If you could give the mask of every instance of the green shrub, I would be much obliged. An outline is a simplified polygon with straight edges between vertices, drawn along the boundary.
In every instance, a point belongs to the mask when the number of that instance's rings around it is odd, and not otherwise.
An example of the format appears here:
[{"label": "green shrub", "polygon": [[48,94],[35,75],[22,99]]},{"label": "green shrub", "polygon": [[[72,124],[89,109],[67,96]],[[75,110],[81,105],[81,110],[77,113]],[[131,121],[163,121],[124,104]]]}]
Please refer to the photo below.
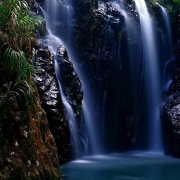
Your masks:
[{"label": "green shrub", "polygon": [[31,50],[32,44],[34,40],[34,36],[35,28],[44,24],[41,18],[30,17],[30,12],[28,4],[25,0],[0,0],[0,35],[4,37],[1,38],[0,45],[1,49],[0,50],[0,64],[8,73],[12,80],[4,96],[9,98],[9,97],[21,99],[25,99],[26,105],[30,105],[36,103],[35,98],[35,92],[33,92],[31,77],[34,72],[34,69],[31,63],[31,60],[27,57],[31,57]]}]

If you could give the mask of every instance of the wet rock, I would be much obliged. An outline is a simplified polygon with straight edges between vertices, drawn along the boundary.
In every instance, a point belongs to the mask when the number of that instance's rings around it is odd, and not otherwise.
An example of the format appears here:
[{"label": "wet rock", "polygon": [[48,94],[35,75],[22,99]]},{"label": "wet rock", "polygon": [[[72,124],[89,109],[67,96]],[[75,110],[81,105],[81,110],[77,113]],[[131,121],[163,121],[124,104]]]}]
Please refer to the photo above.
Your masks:
[{"label": "wet rock", "polygon": [[[116,129],[119,137],[114,146],[111,150],[124,150],[133,146],[134,142],[133,140],[135,123],[133,122],[138,119],[134,116],[132,108],[133,106],[131,83],[130,74],[129,72],[130,66],[128,58],[129,54],[127,46],[127,33],[126,31],[124,14],[122,10],[116,6],[116,2],[106,1],[98,1],[98,7],[93,6],[93,1],[85,1],[75,0],[75,26],[74,30],[76,50],[79,58],[80,64],[85,70],[89,87],[92,91],[92,104],[96,107],[92,109],[94,120],[98,122],[103,116],[105,131],[109,133],[106,138],[106,143],[112,145],[112,139],[108,137],[115,137],[111,129]],[[137,27],[139,24],[138,14],[133,3],[124,5],[131,11],[127,13],[138,21],[136,21]],[[134,117],[132,121],[127,120],[129,117]],[[138,36],[134,38],[140,39]],[[117,123],[112,124],[112,121]]]},{"label": "wet rock", "polygon": [[172,79],[172,82],[169,88],[168,92],[166,92],[166,96],[167,96],[165,104],[161,107],[161,115],[163,134],[164,144],[165,154],[169,154],[176,157],[180,157],[180,76],[179,72],[180,66],[178,59],[170,62],[168,66],[168,72],[171,77],[174,73],[175,74]]},{"label": "wet rock", "polygon": [[176,157],[180,157],[180,138],[179,134],[180,126],[180,97],[179,92],[177,97],[175,93],[175,96],[172,98],[168,98],[166,101],[165,105],[164,105],[161,113],[162,125],[163,129],[164,147],[165,154],[169,154]]},{"label": "wet rock", "polygon": [[81,90],[82,85],[80,80],[73,66],[73,63],[69,60],[68,53],[65,47],[61,45],[60,45],[57,50],[57,55],[56,53],[57,59],[57,60],[60,70],[60,74],[59,74],[61,85],[62,85],[62,89],[65,95],[67,100],[72,107],[74,111],[76,117],[78,121],[79,131],[80,131],[81,112],[81,108],[78,108],[82,106],[83,93]]},{"label": "wet rock", "polygon": [[47,48],[42,47],[44,46],[36,45],[36,47],[34,55],[34,65],[36,72],[34,76],[34,81],[38,89],[39,95],[40,93],[41,104],[47,115],[48,120],[51,132],[55,139],[56,145],[58,149],[59,160],[60,164],[68,161],[72,158],[71,156],[71,152],[70,133],[68,121],[66,118],[64,109],[62,103],[61,96],[60,96],[58,83],[55,72],[54,65],[54,57]]},{"label": "wet rock", "polygon": [[32,0],[31,5],[32,7],[31,8],[37,15],[41,15],[42,16],[43,15],[42,11],[40,7],[40,4],[42,7],[42,2],[38,2],[38,0],[37,1],[33,0]]}]

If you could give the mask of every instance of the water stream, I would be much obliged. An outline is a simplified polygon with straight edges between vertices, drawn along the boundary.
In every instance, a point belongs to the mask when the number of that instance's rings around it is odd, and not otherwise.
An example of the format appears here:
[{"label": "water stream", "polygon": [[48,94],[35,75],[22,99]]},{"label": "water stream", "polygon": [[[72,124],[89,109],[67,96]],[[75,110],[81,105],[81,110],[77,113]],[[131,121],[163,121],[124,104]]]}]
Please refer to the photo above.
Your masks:
[{"label": "water stream", "polygon": [[[172,41],[171,30],[169,17],[168,13],[165,8],[158,4],[161,9],[162,28],[162,42],[163,48],[162,55],[161,55],[163,59],[163,64],[164,64],[163,68],[163,72],[162,83],[163,89],[165,92],[167,91],[171,81],[172,77],[168,77],[167,74],[167,67],[169,63],[173,58],[172,47]],[[168,84],[168,88],[167,86]]]},{"label": "water stream", "polygon": [[[140,118],[142,110],[146,114],[143,120],[147,123],[145,128],[147,131],[146,138],[148,146],[146,152],[129,152],[121,154],[114,154],[86,156],[80,159],[73,161],[62,166],[62,171],[66,175],[65,179],[70,180],[111,180],[167,180],[171,179],[175,180],[179,180],[180,172],[179,173],[180,164],[180,160],[163,155],[161,128],[159,114],[159,107],[162,102],[161,93],[163,89],[162,84],[162,76],[159,65],[165,69],[168,62],[172,57],[172,51],[171,47],[172,41],[168,15],[165,9],[160,6],[162,11],[162,42],[163,46],[161,50],[163,57],[162,65],[159,61],[159,55],[157,52],[157,43],[155,31],[154,29],[155,25],[149,13],[144,0],[135,0],[136,7],[139,14],[140,22],[140,29],[136,26],[134,18],[129,14],[121,1],[115,1],[116,8],[120,10],[124,15],[127,38],[127,43],[129,55],[130,67],[132,75],[134,103],[134,112],[136,117]],[[82,106],[81,137],[78,136],[78,132],[77,125],[72,108],[66,98],[62,89],[59,74],[58,62],[55,62],[56,73],[59,80],[59,85],[63,103],[66,110],[66,114],[68,119],[71,132],[72,154],[76,159],[76,154],[79,150],[79,138],[81,142],[82,150],[83,155],[97,154],[102,153],[103,138],[109,135],[107,131],[105,136],[103,135],[104,125],[104,120],[106,112],[106,99],[108,94],[98,86],[97,91],[93,91],[88,83],[85,70],[83,70],[83,65],[79,64],[75,56],[73,45],[70,43],[71,31],[71,27],[73,12],[72,1],[67,1],[45,0],[45,8],[44,15],[46,20],[47,34],[44,43],[47,44],[49,49],[55,54],[59,45],[64,45],[67,49],[70,59],[73,63],[82,83],[82,88],[84,95]],[[121,62],[121,49],[122,43],[119,37],[119,46],[117,64],[117,71],[123,68]],[[110,136],[113,146],[118,140],[117,134],[118,130],[110,130]],[[113,39],[113,32],[108,23],[104,30],[107,34],[107,39]],[[167,91],[171,82],[164,74],[165,80],[164,90]],[[101,98],[95,106],[93,100],[93,93],[100,91],[96,97]],[[139,30],[140,38],[138,42],[132,41]],[[101,113],[97,119],[96,114],[98,105],[101,109]],[[100,79],[102,73],[100,64],[97,67]],[[63,25],[67,32],[58,33]],[[117,128],[118,118],[116,118],[116,122],[110,122],[115,124],[111,126]],[[100,57],[101,51],[101,44],[99,41],[99,48],[98,57]],[[101,64],[100,58],[98,59]],[[143,98],[138,97],[143,96]]]},{"label": "water stream", "polygon": [[143,58],[145,65],[144,69],[145,83],[145,92],[147,115],[146,115],[148,130],[148,139],[147,137],[148,144],[148,148],[149,150],[160,151],[163,149],[162,146],[162,135],[160,119],[159,114],[159,107],[161,103],[161,86],[159,70],[159,61],[157,51],[157,46],[155,36],[154,25],[150,15],[147,9],[147,8],[146,4],[144,0],[135,0],[136,7],[139,13],[140,23],[141,27],[141,31],[143,50]]},{"label": "water stream", "polygon": [[[66,47],[71,62],[73,62],[74,67],[79,76],[82,83],[82,89],[84,93],[82,105],[82,110],[81,137],[80,137],[83,153],[84,154],[95,154],[100,152],[100,148],[101,144],[99,140],[97,132],[98,132],[97,128],[95,125],[95,119],[92,115],[95,110],[92,106],[92,100],[91,87],[88,87],[87,82],[86,76],[86,72],[83,72],[81,65],[78,63],[74,52],[73,45],[69,42],[71,37],[72,19],[73,12],[72,1],[68,0],[69,1],[62,1],[58,2],[57,0],[45,0],[45,9],[44,14],[46,21],[46,27],[48,33],[45,40],[45,44],[47,44],[50,51],[56,54],[57,49],[59,45],[63,45]],[[62,91],[61,96],[65,107],[67,116],[70,121],[70,125],[71,135],[72,142],[73,154],[80,148],[76,146],[78,140],[77,133],[77,127],[72,109]],[[58,32],[61,28],[67,30],[60,33]],[[56,73],[60,70],[56,67]]]},{"label": "water stream", "polygon": [[164,51],[163,51],[165,62],[169,62],[167,61],[171,60],[172,56],[173,56],[172,49],[172,43],[171,30],[169,17],[168,13],[165,8],[160,5],[159,5],[161,9],[162,23],[163,24],[162,31],[163,29],[162,39],[164,47],[163,46]]},{"label": "water stream", "polygon": [[[127,37],[127,41],[131,73],[133,85],[133,93],[134,113],[136,118],[142,118],[142,111],[144,111],[145,116],[143,117],[146,125],[145,129],[147,131],[145,136],[147,143],[147,149],[153,151],[163,151],[161,127],[159,112],[159,107],[162,102],[162,96],[161,91],[163,90],[161,76],[159,57],[155,29],[155,25],[148,11],[146,4],[144,0],[135,0],[136,8],[139,14],[140,24],[140,30],[136,24],[134,17],[127,12],[128,11],[121,1],[115,1],[114,4],[124,15]],[[81,137],[78,137],[77,132],[77,124],[71,107],[68,103],[65,97],[60,84],[62,100],[65,107],[71,131],[73,152],[75,155],[78,150],[77,144],[78,138],[80,138],[84,155],[102,153],[104,138],[108,135],[104,135],[105,124],[106,104],[106,100],[107,96],[106,89],[102,89],[100,85],[97,88],[97,92],[92,90],[88,83],[85,70],[83,70],[83,66],[78,63],[73,45],[70,41],[71,37],[73,11],[72,1],[45,0],[45,9],[44,14],[46,21],[47,35],[45,41],[51,51],[55,54],[59,45],[64,45],[67,49],[70,59],[73,63],[82,83],[82,89],[84,92],[84,96],[82,104],[82,108]],[[165,44],[162,48],[163,56],[164,56],[162,66],[170,60],[172,56],[171,44],[172,44],[170,27],[167,13],[165,9],[160,6],[162,11],[162,26],[163,31],[162,36],[162,44]],[[114,33],[107,21],[107,25],[102,32],[108,34],[104,37],[109,40],[114,38]],[[97,75],[100,81],[103,73],[100,58],[98,58]],[[118,69],[121,69],[121,54],[124,53],[120,51],[121,46],[121,39],[119,39],[118,64]],[[93,96],[94,91],[96,93],[97,101],[96,108],[94,107]],[[138,42],[133,41],[138,30],[140,34]],[[97,56],[100,57],[101,51],[101,42],[99,42],[99,51]],[[166,90],[169,86],[170,80],[166,78]],[[114,139],[117,139],[117,133],[112,132]],[[56,74],[59,70],[56,62]],[[66,28],[66,32],[62,30]],[[97,111],[100,114],[97,116]]]},{"label": "water stream", "polygon": [[[56,55],[57,50],[57,48],[61,45],[65,45],[65,44],[61,38],[56,35],[57,31],[57,27],[61,26],[61,22],[64,22],[69,23],[72,18],[72,8],[70,4],[68,3],[65,4],[59,3],[55,0],[46,0],[45,3],[45,10],[42,9],[44,16],[46,20],[46,24],[47,34],[43,43],[47,45],[49,50],[55,55]],[[72,158],[77,158],[80,147],[78,146],[79,144],[79,140],[77,124],[76,120],[75,115],[71,106],[68,102],[61,86],[59,68],[58,62],[56,60],[56,56],[55,56],[55,66],[56,74],[59,84],[60,92],[62,99],[63,104],[66,112],[66,116],[68,120],[71,134],[72,154]],[[68,31],[70,28],[69,26]],[[58,13],[61,12],[61,14]],[[69,31],[66,32],[69,33]]]},{"label": "water stream", "polygon": [[[66,116],[69,122],[69,126],[71,134],[71,138],[72,152],[72,156],[73,158],[77,158],[79,155],[79,153],[80,147],[78,146],[79,142],[78,144],[79,138],[78,133],[77,124],[76,120],[75,115],[71,106],[68,102],[62,88],[60,81],[58,80],[59,87],[61,96],[62,97],[62,101],[66,111]],[[55,61],[55,69],[57,78],[60,79],[59,67],[57,61]]]}]

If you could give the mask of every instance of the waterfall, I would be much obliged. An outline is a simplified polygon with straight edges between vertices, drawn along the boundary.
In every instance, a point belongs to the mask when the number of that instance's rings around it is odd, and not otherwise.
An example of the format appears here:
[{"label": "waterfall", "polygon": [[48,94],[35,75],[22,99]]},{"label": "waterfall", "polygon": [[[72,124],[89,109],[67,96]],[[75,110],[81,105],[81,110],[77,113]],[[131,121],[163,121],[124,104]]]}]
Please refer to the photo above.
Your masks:
[{"label": "waterfall", "polygon": [[[122,82],[125,77],[119,77],[125,72],[120,72],[123,68],[122,51],[128,49],[128,54],[127,56],[129,68],[127,73],[128,77],[125,81],[132,81],[132,91],[131,93],[133,101],[132,115],[135,120],[138,119],[145,121],[146,126],[144,132],[147,133],[143,135],[146,139],[148,150],[157,151],[162,151],[161,121],[160,123],[159,107],[162,102],[161,92],[162,90],[161,71],[160,65],[162,66],[170,60],[172,56],[171,43],[172,45],[170,26],[167,11],[160,5],[162,13],[162,36],[161,40],[162,46],[160,50],[163,55],[160,60],[160,55],[158,51],[157,36],[155,32],[155,25],[148,11],[145,0],[135,0],[136,8],[139,14],[140,28],[136,17],[129,12],[120,0],[112,2],[116,7],[124,16],[124,23],[122,26],[126,28],[126,35],[122,38],[119,34],[117,55],[117,62],[113,62],[113,67],[117,73],[117,79],[121,78],[121,81],[117,80],[112,82]],[[88,81],[88,79],[85,65],[80,64],[75,54],[74,45],[71,43],[73,10],[72,3],[70,0],[65,1],[49,0],[45,0],[45,11],[43,11],[46,22],[47,33],[48,33],[44,42],[53,53],[55,54],[59,45],[64,45],[68,51],[69,57],[73,64],[82,82],[82,89],[84,92],[82,107],[81,135],[79,138],[76,120],[72,108],[65,97],[58,73],[59,70],[56,61],[55,66],[62,98],[71,131],[71,138],[74,157],[76,157],[76,152],[80,149],[78,140],[80,139],[84,155],[102,153],[103,146],[105,143],[104,137],[108,137],[110,141],[114,140],[114,142],[110,143],[114,149],[117,147],[119,128],[119,123],[121,116],[119,112],[115,113],[120,117],[115,117],[112,125],[108,124],[106,121],[108,97],[108,92],[107,83],[104,77],[104,73],[106,69],[103,65],[103,51],[107,47],[107,52],[110,52],[114,56],[114,51],[112,50],[115,34],[108,19],[112,16],[107,14],[107,22],[102,31],[103,40],[99,39],[99,46],[97,56],[98,57],[96,71],[97,69],[96,80],[96,89],[94,89]],[[123,99],[121,96],[117,98],[119,102],[111,105],[118,106],[116,111],[118,111],[119,105]],[[116,93],[125,93],[126,87],[121,92],[120,87]],[[106,47],[102,49],[101,44],[104,40],[106,43]],[[166,79],[166,89],[168,89],[170,81]],[[103,8],[107,8],[100,1],[99,6]],[[127,86],[130,84],[126,83],[124,84]],[[163,58],[163,62],[159,61]]]},{"label": "waterfall", "polygon": [[143,107],[142,102],[142,86],[143,80],[142,75],[143,77],[143,71],[141,71],[141,66],[143,66],[143,64],[141,56],[141,45],[140,41],[137,36],[139,30],[134,17],[132,14],[128,14],[128,12],[124,5],[121,1],[117,2],[114,2],[114,4],[117,9],[122,12],[124,17],[126,30],[127,40],[129,61],[130,61],[130,70],[132,82],[133,100],[133,104],[134,118],[136,119],[140,119],[142,114],[141,112]]},{"label": "waterfall", "polygon": [[[46,25],[49,35],[51,31],[53,34],[57,36],[58,35],[60,31],[61,37],[61,39],[71,34],[71,27],[73,12],[73,8],[70,0],[63,1],[53,0],[45,0],[45,10],[47,14],[46,18],[45,16],[46,21]],[[65,28],[65,31],[61,32],[62,28],[64,30]],[[58,36],[59,38],[59,35]]]},{"label": "waterfall", "polygon": [[[61,22],[65,22],[66,24],[64,25],[67,25],[70,21],[72,17],[72,7],[68,2],[65,4],[56,0],[46,0],[45,3],[45,10],[42,9],[44,17],[45,17],[46,23],[47,34],[44,41],[44,44],[46,44],[51,52],[56,55],[57,49],[60,45],[65,45],[64,41],[59,37],[56,35],[58,28],[58,27],[62,25]],[[62,88],[60,80],[59,65],[58,67],[57,59],[55,62],[55,66],[56,74],[58,81],[63,104],[66,112],[66,116],[68,120],[71,133],[72,153],[72,157],[75,158],[79,156],[79,148],[80,150],[79,143],[79,138],[77,124],[75,116],[73,110],[71,106],[68,102]],[[70,27],[67,30],[66,35],[69,33]]]},{"label": "waterfall", "polygon": [[161,125],[159,115],[159,108],[161,101],[161,90],[159,68],[158,56],[157,51],[157,47],[154,30],[153,27],[153,23],[144,0],[135,0],[136,7],[139,13],[140,22],[142,39],[143,51],[144,68],[145,88],[145,98],[147,113],[146,117],[147,121],[148,128],[148,136],[147,140],[148,146],[148,150],[157,151],[162,150],[162,138]]},{"label": "waterfall", "polygon": [[171,32],[170,23],[169,16],[165,8],[159,5],[161,9],[162,16],[163,32],[162,39],[164,47],[163,49],[164,49],[163,53],[165,57],[165,62],[169,61],[170,59],[171,61],[172,55],[172,41]]},{"label": "waterfall", "polygon": [[[73,150],[72,155],[74,158],[78,157],[79,151],[80,150],[78,144],[79,139],[78,134],[77,124],[75,116],[73,110],[71,106],[68,102],[62,88],[60,81],[58,80],[59,87],[62,99],[62,101],[66,111],[66,117],[67,117],[69,121],[69,125],[71,134],[71,142],[72,148]],[[59,67],[57,61],[55,63],[56,76],[57,74],[58,79],[60,79],[59,76],[60,78]]]},{"label": "waterfall", "polygon": [[[45,12],[43,9],[43,13],[46,20],[46,27],[48,33],[46,37],[45,43],[51,51],[51,52],[56,53],[57,47],[60,45],[64,45],[68,52],[69,57],[73,64],[81,80],[82,84],[82,88],[84,95],[82,105],[82,113],[81,132],[81,137],[79,137],[81,141],[82,150],[83,150],[82,154],[86,155],[91,153],[96,154],[100,152],[101,143],[99,139],[98,132],[96,125],[95,112],[96,109],[92,107],[93,101],[92,103],[92,98],[91,87],[89,87],[88,82],[86,78],[86,72],[82,70],[83,66],[82,68],[80,64],[79,65],[75,56],[73,45],[70,41],[71,35],[72,25],[73,9],[71,0],[64,1],[50,0],[45,0]],[[69,120],[69,124],[71,131],[71,138],[73,150],[74,155],[79,148],[77,146],[78,142],[77,133],[77,124],[76,126],[74,115],[72,111],[72,108],[67,101],[62,90],[61,90],[61,94],[64,106],[65,107],[67,116]],[[56,73],[59,71],[57,66],[56,68]],[[60,79],[58,77],[59,81],[60,83]],[[59,86],[62,89],[60,84]],[[64,29],[64,31],[61,30]]]},{"label": "waterfall", "polygon": [[162,44],[163,48],[162,55],[164,64],[163,69],[164,69],[163,74],[163,89],[166,93],[167,89],[168,91],[167,84],[171,85],[168,83],[171,82],[171,77],[167,77],[167,74],[166,69],[168,65],[168,63],[172,60],[173,56],[172,49],[172,40],[171,33],[170,22],[168,13],[165,8],[158,4],[161,10],[162,27]]}]

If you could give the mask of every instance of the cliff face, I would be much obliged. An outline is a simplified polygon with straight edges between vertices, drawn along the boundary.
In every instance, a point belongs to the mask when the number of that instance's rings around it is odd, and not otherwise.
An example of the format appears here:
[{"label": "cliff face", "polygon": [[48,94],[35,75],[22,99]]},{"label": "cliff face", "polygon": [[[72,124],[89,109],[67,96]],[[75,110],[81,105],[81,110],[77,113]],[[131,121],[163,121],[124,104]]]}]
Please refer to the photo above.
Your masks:
[{"label": "cliff face", "polygon": [[[128,59],[128,48],[126,38],[127,33],[126,30],[124,17],[122,11],[117,8],[113,2],[99,1],[99,7],[96,1],[86,1],[74,0],[74,6],[75,10],[74,41],[80,65],[82,64],[86,73],[89,88],[92,89],[93,99],[92,101],[96,108],[94,110],[94,119],[101,124],[98,120],[103,118],[105,130],[100,127],[100,131],[105,131],[106,137],[104,138],[106,142],[104,142],[106,149],[108,146],[108,151],[121,150],[125,150],[130,148],[133,146],[132,137],[133,135],[135,118],[133,113],[132,90],[131,92],[132,82],[130,76],[130,65]],[[133,16],[134,11],[132,8],[132,13],[129,14]],[[119,53],[123,51],[123,55]],[[116,132],[112,131],[113,128]],[[111,138],[114,138],[113,142]],[[114,135],[118,135],[118,137]]]},{"label": "cliff face", "polygon": [[[164,143],[164,150],[165,154],[169,154],[176,157],[180,157],[180,75],[180,71],[179,54],[176,54],[176,59],[172,60],[168,65],[169,73],[169,75],[173,75],[171,84],[170,85],[167,92],[166,93],[166,100],[164,104],[161,109],[161,114]],[[176,48],[178,47],[179,48],[177,45]]]},{"label": "cliff face", "polygon": [[[77,147],[78,147],[76,151],[74,148],[75,152],[72,151],[72,158],[77,158],[82,156],[82,149],[80,140],[81,136],[81,127],[82,123],[81,121],[82,109],[82,105],[83,93],[81,89],[82,85],[77,73],[76,72],[73,66],[73,63],[71,62],[66,49],[65,46],[61,45],[60,45],[57,50],[57,52],[56,54],[59,72],[57,75],[61,83],[62,89],[60,92],[63,93],[66,98],[67,102],[71,105],[77,126],[72,128],[77,128],[78,132],[77,134],[78,138],[77,142],[75,142]],[[69,127],[71,122],[71,120],[69,116]],[[71,134],[72,132],[71,136],[73,136],[72,129]],[[67,114],[69,113],[67,112],[66,112]]]},{"label": "cliff face", "polygon": [[180,104],[180,30],[179,32],[180,27],[179,14],[180,7],[180,3],[176,2],[173,2],[175,3],[169,1],[169,6],[172,8],[168,10],[170,15],[172,33],[173,39],[173,57],[171,61],[167,64],[166,71],[166,75],[171,81],[171,82],[166,92],[164,92],[166,99],[164,104],[161,108],[161,115],[162,125],[164,144],[164,150],[165,154],[168,154],[176,157],[180,157]]},{"label": "cliff face", "polygon": [[1,139],[0,146],[0,179],[18,180],[35,179],[60,179],[62,174],[60,172],[58,159],[56,146],[52,135],[49,129],[49,126],[45,112],[41,109],[39,97],[33,83],[31,83],[31,87],[36,95],[34,100],[37,102],[36,104],[28,107],[23,103],[23,100],[16,99],[11,97],[8,93],[7,85],[6,83],[10,82],[10,78],[6,78],[9,72],[4,71],[1,65],[0,74],[1,72],[0,83],[1,81],[0,90],[0,135]]},{"label": "cliff face", "polygon": [[[75,12],[75,16],[74,41],[79,58],[85,69],[89,82],[93,88],[94,92],[94,96],[93,103],[98,105],[94,118],[97,118],[104,113],[103,123],[108,134],[105,138],[105,143],[110,149],[108,150],[125,150],[133,148],[140,148],[147,146],[147,140],[145,136],[147,128],[146,115],[145,109],[146,103],[143,97],[145,93],[145,89],[136,89],[134,95],[133,93],[134,85],[143,87],[144,79],[141,83],[141,74],[137,78],[133,78],[139,70],[143,75],[142,69],[144,65],[140,56],[139,57],[139,67],[132,72],[133,67],[135,63],[136,55],[142,53],[142,48],[137,47],[142,45],[141,39],[138,14],[135,8],[134,2],[130,0],[126,0],[124,5],[129,11],[127,12],[129,17],[133,17],[134,21],[134,39],[128,39],[127,41],[128,34],[125,22],[125,17],[121,11],[111,2],[103,1],[99,1],[99,8],[97,5],[97,1],[86,1],[74,0]],[[179,25],[177,5],[167,4],[169,1],[164,1],[170,11],[172,6],[171,16],[174,38],[174,52],[176,55],[176,63],[171,63],[170,72],[166,72],[171,76],[177,74],[174,78],[171,86],[175,90],[171,90],[165,95],[169,96],[163,110],[162,122],[165,145],[165,149],[169,146],[175,148],[176,154],[179,152],[179,132],[178,101],[179,69],[179,37]],[[156,31],[156,40],[158,43],[158,48],[157,50],[160,57],[159,65],[163,70],[164,56],[163,45],[162,38],[163,24],[161,10],[159,5],[150,1],[147,1],[148,8],[154,23],[154,28]],[[136,51],[133,55],[130,53],[129,49]],[[172,113],[169,113],[171,108],[175,116],[173,117]],[[138,101],[135,103],[138,108],[134,107],[134,101]],[[139,93],[141,98],[136,99]],[[135,57],[131,57],[132,65],[130,61],[130,55]],[[113,135],[118,133],[118,138]],[[117,142],[113,144],[112,139]],[[172,143],[167,145],[167,141]],[[174,94],[174,98],[170,95]],[[139,143],[137,139],[141,139]],[[116,132],[112,131],[113,128]],[[167,115],[169,119],[167,121]],[[168,152],[169,150],[164,150]]]},{"label": "cliff face", "polygon": [[54,139],[49,129],[49,126],[46,115],[40,104],[40,99],[33,81],[32,76],[34,70],[31,59],[32,57],[32,48],[34,40],[33,32],[38,20],[33,18],[29,15],[29,8],[28,3],[24,0],[20,1],[0,1],[1,8],[0,13],[1,20],[0,27],[0,105],[0,139],[1,137],[0,146],[0,179],[19,180],[25,180],[56,179],[60,179],[62,175],[59,168],[58,154]]},{"label": "cliff face", "polygon": [[65,114],[65,111],[63,106],[59,88],[58,81],[56,77],[56,75],[54,65],[54,55],[52,55],[48,49],[43,49],[43,47],[39,44],[40,45],[36,45],[36,49],[34,53],[34,66],[36,70],[36,72],[34,76],[35,85],[37,86],[41,101],[42,108],[44,109],[47,115],[48,120],[50,129],[55,139],[56,145],[58,149],[58,155],[60,164],[69,161],[72,157],[72,152],[70,138],[70,133],[69,124]]},{"label": "cliff face", "polygon": [[[81,82],[73,66],[73,64],[69,58],[68,53],[65,47],[61,44],[57,44],[57,53],[55,54],[51,53],[48,49],[48,45],[46,44],[46,40],[51,42],[53,40],[44,34],[40,34],[41,38],[42,36],[44,40],[43,42],[40,38],[39,41],[42,42],[38,45],[34,46],[35,50],[34,59],[34,64],[36,71],[34,78],[35,83],[38,89],[40,96],[42,107],[46,112],[51,131],[55,139],[56,144],[58,149],[59,160],[60,164],[68,161],[75,158],[71,145],[72,137],[70,130],[71,123],[71,119],[69,116],[69,112],[66,112],[65,105],[67,103],[71,106],[73,111],[73,115],[77,124],[78,134],[78,140],[77,145],[79,148],[78,152],[75,152],[77,158],[82,155],[82,151],[80,146],[81,124],[81,106],[83,97],[83,93],[81,90]],[[58,27],[54,28],[56,32],[57,37],[65,38],[65,40],[69,36],[67,32],[67,21],[63,21],[61,18],[56,21],[63,26],[59,29]],[[41,1],[33,2],[32,3],[32,8],[35,12],[34,15],[44,16],[39,5],[40,3],[43,8],[45,2]],[[65,11],[67,7],[63,6],[64,1],[61,5],[57,4],[59,11]],[[61,88],[59,87],[59,83],[61,83]],[[63,17],[63,13],[59,15]],[[64,51],[60,51],[63,47]],[[64,99],[62,103],[62,95]],[[36,38],[39,38],[38,34]],[[54,64],[56,60],[56,65]]]}]

